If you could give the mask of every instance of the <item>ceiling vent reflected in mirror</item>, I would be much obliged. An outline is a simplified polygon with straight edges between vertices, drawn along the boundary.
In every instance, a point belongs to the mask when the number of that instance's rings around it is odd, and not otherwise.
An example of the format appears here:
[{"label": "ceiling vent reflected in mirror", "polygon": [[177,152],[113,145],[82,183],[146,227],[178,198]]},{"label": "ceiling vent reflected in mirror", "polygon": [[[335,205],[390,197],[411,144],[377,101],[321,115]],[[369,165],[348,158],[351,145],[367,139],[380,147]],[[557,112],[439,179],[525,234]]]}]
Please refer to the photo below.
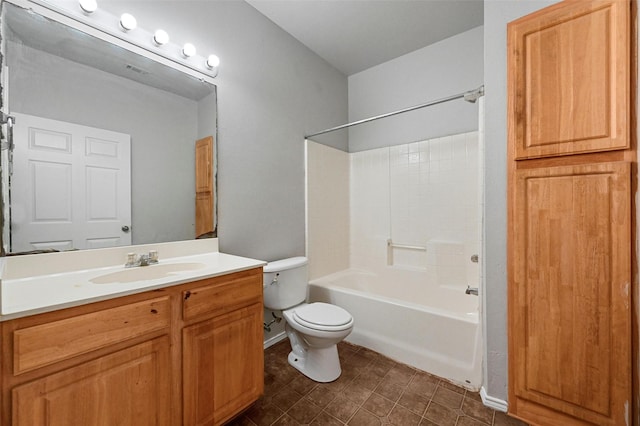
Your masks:
[{"label": "ceiling vent reflected in mirror", "polygon": [[130,64],[126,64],[125,68],[138,74],[144,75],[148,75],[149,73],[149,72]]}]

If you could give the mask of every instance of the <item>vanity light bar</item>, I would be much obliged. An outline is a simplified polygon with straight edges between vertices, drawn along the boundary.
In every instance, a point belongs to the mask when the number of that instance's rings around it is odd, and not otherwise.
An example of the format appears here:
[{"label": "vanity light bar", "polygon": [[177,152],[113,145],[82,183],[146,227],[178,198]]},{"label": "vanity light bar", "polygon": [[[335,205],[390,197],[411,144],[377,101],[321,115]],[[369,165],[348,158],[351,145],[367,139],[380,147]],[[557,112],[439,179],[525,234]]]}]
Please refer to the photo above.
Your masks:
[{"label": "vanity light bar", "polygon": [[[133,32],[137,27],[137,21],[135,17],[127,12],[121,15],[118,23],[119,29],[125,33]],[[170,39],[168,33],[161,29],[157,29],[151,38],[152,45],[159,49],[168,44]],[[204,61],[200,63],[199,67],[204,68],[210,72],[215,71],[214,78],[217,74],[217,71],[221,61],[217,55],[211,54]],[[78,0],[80,9],[83,15],[88,16],[92,15],[98,8],[96,0]],[[196,47],[190,43],[185,43],[179,52],[182,59],[188,61],[196,56]],[[159,53],[169,59],[168,53]]]}]

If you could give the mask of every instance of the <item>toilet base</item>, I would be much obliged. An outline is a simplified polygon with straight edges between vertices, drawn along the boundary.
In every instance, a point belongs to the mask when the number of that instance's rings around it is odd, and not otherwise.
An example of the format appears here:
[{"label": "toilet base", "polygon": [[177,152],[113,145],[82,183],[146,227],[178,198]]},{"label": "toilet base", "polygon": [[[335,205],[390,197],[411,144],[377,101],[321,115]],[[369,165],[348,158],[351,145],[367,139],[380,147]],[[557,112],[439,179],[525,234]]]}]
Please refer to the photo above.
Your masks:
[{"label": "toilet base", "polygon": [[288,363],[306,376],[317,382],[325,383],[335,381],[341,374],[341,369],[336,344],[326,348],[315,348],[307,349],[300,353],[296,354],[293,350],[288,354]]}]

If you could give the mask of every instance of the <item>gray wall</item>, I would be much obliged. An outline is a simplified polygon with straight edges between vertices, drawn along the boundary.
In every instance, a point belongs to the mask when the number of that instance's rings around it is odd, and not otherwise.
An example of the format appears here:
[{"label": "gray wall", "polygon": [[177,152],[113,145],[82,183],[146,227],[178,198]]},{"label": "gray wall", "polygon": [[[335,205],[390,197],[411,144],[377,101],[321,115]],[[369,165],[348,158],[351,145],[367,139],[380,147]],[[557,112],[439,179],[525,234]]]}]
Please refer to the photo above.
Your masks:
[{"label": "gray wall", "polygon": [[[349,121],[355,121],[453,95],[477,88],[483,84],[483,27],[478,27],[415,51],[356,74],[349,76]],[[386,146],[401,144],[447,135],[478,130],[478,106],[461,100],[457,100],[408,113],[353,127],[349,131],[349,151],[354,152]]]},{"label": "gray wall", "polygon": [[485,303],[485,320],[486,370],[484,387],[488,395],[507,401],[507,279],[506,275],[507,187],[507,150],[506,32],[507,23],[520,17],[557,2],[545,0],[529,1],[509,1],[485,0],[484,17],[484,60],[485,90],[485,215],[484,243],[485,267],[484,273]]},{"label": "gray wall", "polygon": [[[164,28],[175,43],[192,42],[203,57],[215,52],[222,60],[216,79],[218,103],[218,220],[221,251],[262,259],[269,261],[305,253],[305,228],[304,133],[340,124],[347,121],[347,78],[243,1],[111,1],[98,4],[117,16],[126,11],[137,17],[139,27],[152,31],[157,28]],[[331,145],[346,151],[347,140],[332,140]]]},{"label": "gray wall", "polygon": [[[11,111],[116,131],[131,135],[132,181],[132,243],[137,244],[194,239],[194,190],[195,186],[194,167],[194,144],[198,130],[198,102],[119,77],[15,43],[8,43],[9,87],[9,99]],[[203,111],[212,114],[201,130],[215,133],[215,105],[215,95],[202,99]]]}]

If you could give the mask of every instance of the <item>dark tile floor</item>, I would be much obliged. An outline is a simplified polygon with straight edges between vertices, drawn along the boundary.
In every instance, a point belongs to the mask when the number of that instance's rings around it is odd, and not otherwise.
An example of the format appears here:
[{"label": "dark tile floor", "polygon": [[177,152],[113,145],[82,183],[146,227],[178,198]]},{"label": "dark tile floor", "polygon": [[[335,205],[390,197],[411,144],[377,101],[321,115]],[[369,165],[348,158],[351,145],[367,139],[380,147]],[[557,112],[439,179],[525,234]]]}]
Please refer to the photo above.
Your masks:
[{"label": "dark tile floor", "polygon": [[368,349],[343,342],[338,345],[343,373],[335,382],[323,384],[308,379],[287,363],[287,355],[290,350],[289,341],[285,340],[265,350],[265,396],[228,425],[234,426],[301,425],[337,426],[341,425],[362,426],[389,425],[407,426],[411,425],[466,426],[527,426],[521,422],[484,406],[478,393],[465,390],[424,372],[394,361]]}]

